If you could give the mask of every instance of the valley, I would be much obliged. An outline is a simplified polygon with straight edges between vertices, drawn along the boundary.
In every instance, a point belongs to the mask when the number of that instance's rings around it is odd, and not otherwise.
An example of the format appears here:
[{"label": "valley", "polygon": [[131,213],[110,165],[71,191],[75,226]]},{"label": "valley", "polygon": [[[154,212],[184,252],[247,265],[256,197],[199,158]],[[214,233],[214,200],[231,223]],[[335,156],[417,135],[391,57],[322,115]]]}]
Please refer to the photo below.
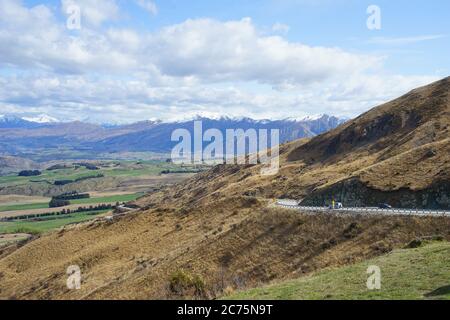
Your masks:
[{"label": "valley", "polygon": [[[27,176],[21,176],[17,173],[8,175],[0,176],[0,235],[5,237],[9,236],[9,241],[3,241],[2,245],[24,240],[22,236],[10,237],[17,234],[40,234],[54,230],[67,225],[93,220],[112,213],[115,206],[135,200],[146,193],[159,190],[163,186],[174,184],[188,178],[205,167],[178,166],[164,161],[99,161],[77,162],[60,162],[40,163],[41,170],[39,175]],[[77,199],[71,199],[67,204],[56,207],[50,207],[52,197],[74,192],[88,196]],[[178,172],[170,175],[170,170]],[[109,207],[106,211],[103,207]]]}]

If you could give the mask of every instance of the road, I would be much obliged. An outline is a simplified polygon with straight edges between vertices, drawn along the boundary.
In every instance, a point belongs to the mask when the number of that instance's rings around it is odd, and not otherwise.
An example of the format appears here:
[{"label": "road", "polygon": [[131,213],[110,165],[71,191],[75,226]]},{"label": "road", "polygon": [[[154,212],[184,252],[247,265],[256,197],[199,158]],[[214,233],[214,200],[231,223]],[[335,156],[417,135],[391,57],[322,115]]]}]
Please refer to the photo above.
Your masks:
[{"label": "road", "polygon": [[275,206],[299,211],[320,212],[351,213],[359,214],[376,215],[404,216],[434,216],[432,217],[441,216],[450,217],[450,211],[440,210],[409,209],[382,209],[370,207],[357,207],[337,209],[332,210],[326,207],[302,206],[298,205],[297,201],[293,200],[277,200]]}]

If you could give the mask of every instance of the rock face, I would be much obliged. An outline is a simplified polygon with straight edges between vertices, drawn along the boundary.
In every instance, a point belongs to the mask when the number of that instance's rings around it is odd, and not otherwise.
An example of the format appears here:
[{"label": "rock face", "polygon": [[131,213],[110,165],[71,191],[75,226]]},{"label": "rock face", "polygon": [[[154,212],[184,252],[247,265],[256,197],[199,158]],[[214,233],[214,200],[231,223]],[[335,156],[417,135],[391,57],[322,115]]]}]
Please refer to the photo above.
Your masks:
[{"label": "rock face", "polygon": [[379,190],[369,187],[357,179],[350,179],[338,183],[319,192],[314,192],[302,201],[302,205],[313,206],[318,206],[329,205],[333,199],[343,203],[349,207],[369,207],[376,206],[381,203],[388,203],[397,208],[416,208],[439,209],[450,210],[450,181],[436,183],[428,188],[416,191],[406,188],[402,188],[398,190],[386,191]]}]

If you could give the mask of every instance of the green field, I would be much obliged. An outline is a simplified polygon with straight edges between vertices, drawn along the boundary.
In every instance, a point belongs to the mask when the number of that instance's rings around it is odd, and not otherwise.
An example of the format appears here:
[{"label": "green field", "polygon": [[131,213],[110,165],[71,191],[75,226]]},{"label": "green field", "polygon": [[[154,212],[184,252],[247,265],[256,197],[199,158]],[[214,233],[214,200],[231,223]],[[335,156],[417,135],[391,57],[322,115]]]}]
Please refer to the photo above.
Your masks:
[{"label": "green field", "polygon": [[[82,199],[70,200],[70,204],[77,204],[84,205],[88,204],[88,205],[113,203],[118,202],[127,202],[135,200],[144,194],[142,193],[132,193],[134,194],[129,194],[110,196],[106,197],[90,198]],[[21,211],[37,209],[49,208],[49,203],[31,203],[29,204],[21,204],[4,206],[0,206],[0,212],[13,211]]]},{"label": "green field", "polygon": [[[225,299],[246,299],[262,300],[271,299],[280,300],[319,300],[324,299],[341,300],[394,299],[398,300],[411,299],[443,299],[450,300],[450,242],[434,242],[415,249],[396,250],[390,254],[376,258],[366,262],[340,268],[325,270],[311,276],[274,284],[268,286],[235,293]],[[366,283],[369,276],[367,272],[368,266],[377,266],[381,268],[381,290],[368,290]]]},{"label": "green field", "polygon": [[20,204],[14,205],[0,206],[0,212],[13,211],[31,210],[36,209],[49,208],[48,202],[43,202],[45,203],[38,203]]},{"label": "green field", "polygon": [[123,202],[127,202],[135,200],[145,194],[143,193],[135,193],[133,194],[129,194],[110,196],[107,197],[91,198],[82,199],[70,200],[71,205],[72,204],[101,204],[106,203]]},{"label": "green field", "polygon": [[104,162],[99,166],[99,170],[89,170],[84,167],[77,167],[67,168],[49,171],[50,170],[39,170],[43,173],[39,176],[25,177],[21,177],[17,175],[0,176],[0,187],[19,185],[36,184],[54,184],[55,181],[60,180],[70,180],[74,181],[81,178],[92,177],[92,179],[99,179],[92,176],[101,175],[105,177],[134,177],[159,175],[163,171],[167,170],[178,171],[188,171],[193,169],[190,167],[184,167],[163,161],[150,160],[148,161],[122,161],[118,162],[114,161]]},{"label": "green field", "polygon": [[49,217],[42,221],[22,221],[0,222],[0,234],[15,233],[21,233],[38,234],[43,233],[57,229],[65,225],[91,220],[95,218],[99,215],[108,212],[108,210],[104,210],[102,211],[88,212],[72,214],[63,216],[53,217]]}]

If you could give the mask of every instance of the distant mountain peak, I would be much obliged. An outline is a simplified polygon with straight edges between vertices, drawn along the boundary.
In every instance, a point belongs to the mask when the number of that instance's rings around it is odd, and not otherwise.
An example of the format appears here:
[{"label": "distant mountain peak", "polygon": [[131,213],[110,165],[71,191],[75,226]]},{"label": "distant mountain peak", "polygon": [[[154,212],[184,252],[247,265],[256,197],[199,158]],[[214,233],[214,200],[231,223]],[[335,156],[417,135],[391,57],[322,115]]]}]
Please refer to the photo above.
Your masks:
[{"label": "distant mountain peak", "polygon": [[22,119],[16,116],[12,115],[0,115],[0,122],[18,122],[22,120]]},{"label": "distant mountain peak", "polygon": [[329,115],[323,114],[317,114],[313,115],[308,115],[303,117],[297,120],[300,121],[313,121],[321,119],[325,117],[330,117]]},{"label": "distant mountain peak", "polygon": [[56,123],[60,122],[59,120],[55,118],[45,114],[42,114],[35,117],[23,117],[22,119],[29,122],[37,123],[41,124]]}]

